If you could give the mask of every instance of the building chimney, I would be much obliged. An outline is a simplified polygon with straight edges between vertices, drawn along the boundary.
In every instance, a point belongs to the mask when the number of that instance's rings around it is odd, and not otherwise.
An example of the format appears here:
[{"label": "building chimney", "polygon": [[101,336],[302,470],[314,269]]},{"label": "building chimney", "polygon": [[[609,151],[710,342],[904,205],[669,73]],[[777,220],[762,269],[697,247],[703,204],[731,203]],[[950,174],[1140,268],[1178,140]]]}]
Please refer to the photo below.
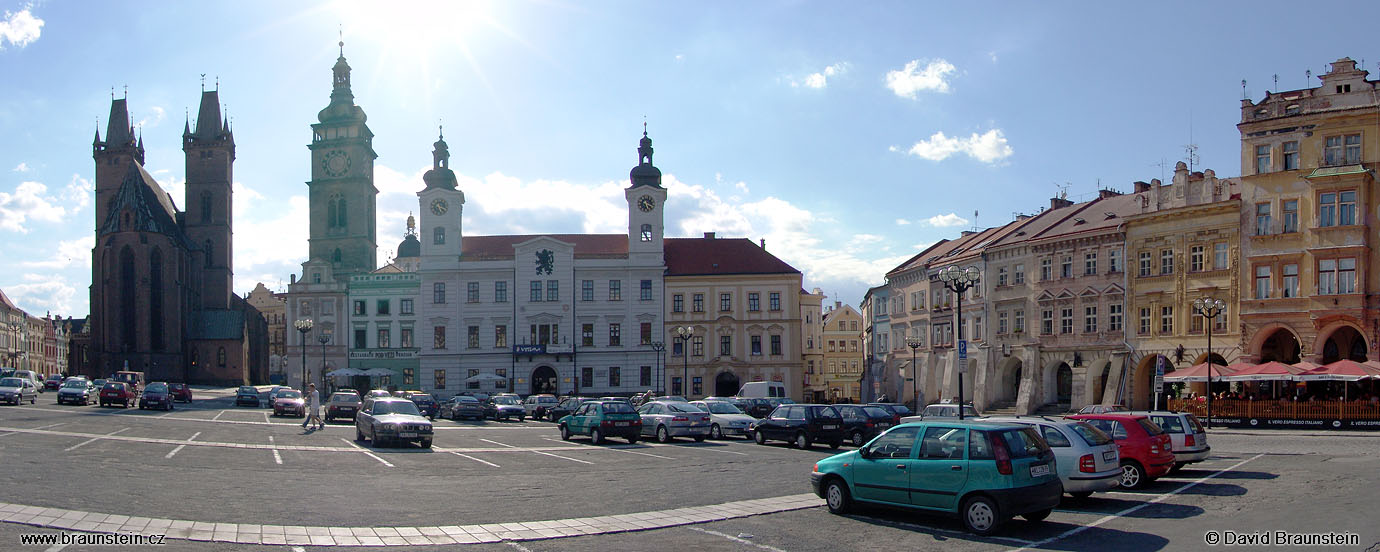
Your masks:
[{"label": "building chimney", "polygon": [[1136,181],[1134,184],[1134,193],[1138,193],[1145,192],[1150,190],[1150,184],[1146,182],[1142,181]]},{"label": "building chimney", "polygon": [[1050,208],[1051,210],[1069,206],[1073,205],[1073,201],[1063,198],[1056,197],[1050,199]]},{"label": "building chimney", "polygon": [[296,274],[291,274],[290,277],[290,284],[295,284],[296,280]]},{"label": "building chimney", "polygon": [[1099,199],[1106,199],[1120,195],[1120,193],[1114,190],[1110,189],[1102,189],[1098,191]]},{"label": "building chimney", "polygon": [[705,240],[706,239],[715,239],[715,232],[704,232],[703,236]]},{"label": "building chimney", "polygon": [[758,240],[761,248],[765,250],[765,239],[763,238]]}]

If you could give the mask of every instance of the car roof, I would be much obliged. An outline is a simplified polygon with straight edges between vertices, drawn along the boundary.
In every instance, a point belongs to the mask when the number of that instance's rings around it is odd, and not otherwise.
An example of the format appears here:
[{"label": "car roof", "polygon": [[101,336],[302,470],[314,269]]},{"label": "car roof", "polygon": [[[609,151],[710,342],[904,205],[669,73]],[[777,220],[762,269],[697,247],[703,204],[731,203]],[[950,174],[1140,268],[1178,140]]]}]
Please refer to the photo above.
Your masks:
[{"label": "car roof", "polygon": [[1137,419],[1149,419],[1145,414],[1136,414],[1128,412],[1108,412],[1110,413],[1090,414],[1074,414],[1067,417],[1071,419],[1097,419],[1114,420]]},{"label": "car roof", "polygon": [[[1027,427],[1021,424],[970,418],[960,420],[956,418],[944,418],[941,423],[948,425],[952,425],[956,424],[974,429],[994,430]],[[921,422],[911,422],[900,424],[894,427],[921,426],[927,425],[934,422],[919,421]]]},{"label": "car roof", "polygon": [[392,397],[382,398],[383,397],[376,399],[372,402],[391,402],[406,403],[411,404],[410,400],[400,397]]}]

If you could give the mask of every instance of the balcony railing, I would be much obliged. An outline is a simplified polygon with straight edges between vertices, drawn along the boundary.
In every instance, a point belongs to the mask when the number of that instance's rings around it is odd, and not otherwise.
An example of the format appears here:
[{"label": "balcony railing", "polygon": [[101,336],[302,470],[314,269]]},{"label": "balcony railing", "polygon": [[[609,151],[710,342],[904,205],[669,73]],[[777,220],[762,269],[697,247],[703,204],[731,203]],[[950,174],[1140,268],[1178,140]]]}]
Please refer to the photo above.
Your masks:
[{"label": "balcony railing", "polygon": [[[1298,402],[1282,400],[1244,400],[1222,399],[1212,401],[1213,418],[1233,417],[1242,418],[1268,418],[1302,420],[1380,420],[1380,405],[1366,401],[1330,401]],[[1169,399],[1168,404],[1169,409],[1178,411],[1189,412],[1200,418],[1206,418],[1206,402],[1188,399]]]}]

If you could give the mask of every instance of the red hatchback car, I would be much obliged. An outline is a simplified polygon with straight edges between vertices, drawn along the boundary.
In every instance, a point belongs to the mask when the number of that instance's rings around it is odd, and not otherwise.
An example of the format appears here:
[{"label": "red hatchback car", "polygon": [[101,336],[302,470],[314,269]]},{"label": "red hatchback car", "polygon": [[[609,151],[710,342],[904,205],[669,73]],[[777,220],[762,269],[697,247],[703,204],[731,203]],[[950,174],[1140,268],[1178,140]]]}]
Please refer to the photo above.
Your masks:
[{"label": "red hatchback car", "polygon": [[99,393],[99,403],[101,407],[118,404],[124,408],[128,408],[132,402],[136,401],[136,396],[130,386],[123,382],[107,381]]},{"label": "red hatchback car", "polygon": [[169,383],[168,386],[173,400],[180,402],[191,403],[193,399],[191,388],[185,383]]},{"label": "red hatchback car", "polygon": [[1110,435],[1118,446],[1121,460],[1122,474],[1121,486],[1130,489],[1139,488],[1168,473],[1175,463],[1170,436],[1146,416],[1138,415],[1105,413],[1101,414],[1084,414],[1069,416],[1068,419],[1085,421]]}]

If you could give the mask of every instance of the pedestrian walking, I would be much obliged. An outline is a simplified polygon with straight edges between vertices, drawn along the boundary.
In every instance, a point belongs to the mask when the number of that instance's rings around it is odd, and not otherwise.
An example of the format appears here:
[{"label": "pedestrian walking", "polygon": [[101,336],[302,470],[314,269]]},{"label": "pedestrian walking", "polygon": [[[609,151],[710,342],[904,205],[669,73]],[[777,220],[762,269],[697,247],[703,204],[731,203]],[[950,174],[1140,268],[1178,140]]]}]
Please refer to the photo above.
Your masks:
[{"label": "pedestrian walking", "polygon": [[308,391],[306,399],[306,404],[307,414],[303,424],[304,429],[314,422],[317,429],[324,429],[324,423],[320,417],[319,410],[320,412],[319,395],[313,382],[308,385]]}]

